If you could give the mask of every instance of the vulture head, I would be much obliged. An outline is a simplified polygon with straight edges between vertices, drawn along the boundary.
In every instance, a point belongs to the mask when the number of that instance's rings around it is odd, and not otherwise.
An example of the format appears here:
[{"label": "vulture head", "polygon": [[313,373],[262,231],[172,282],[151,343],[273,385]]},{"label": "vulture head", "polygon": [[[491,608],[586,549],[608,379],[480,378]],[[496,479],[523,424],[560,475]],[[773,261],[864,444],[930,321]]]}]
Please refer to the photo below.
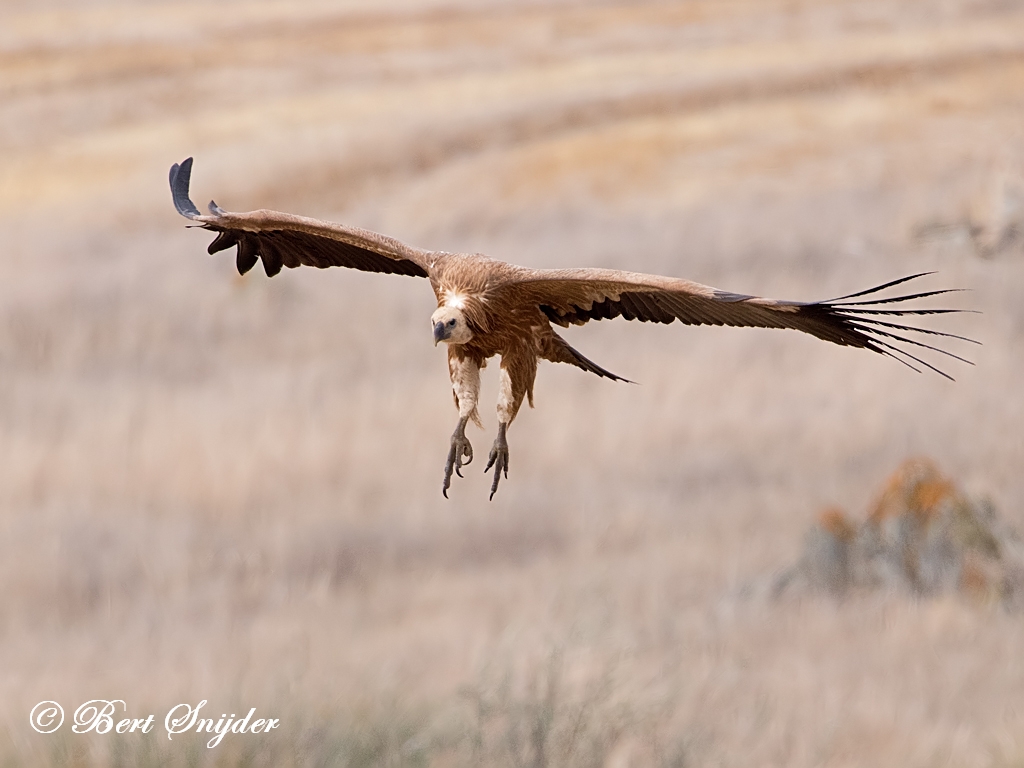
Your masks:
[{"label": "vulture head", "polygon": [[431,317],[435,347],[438,342],[443,342],[451,344],[465,344],[472,339],[473,333],[462,310],[456,306],[445,305],[438,308]]}]

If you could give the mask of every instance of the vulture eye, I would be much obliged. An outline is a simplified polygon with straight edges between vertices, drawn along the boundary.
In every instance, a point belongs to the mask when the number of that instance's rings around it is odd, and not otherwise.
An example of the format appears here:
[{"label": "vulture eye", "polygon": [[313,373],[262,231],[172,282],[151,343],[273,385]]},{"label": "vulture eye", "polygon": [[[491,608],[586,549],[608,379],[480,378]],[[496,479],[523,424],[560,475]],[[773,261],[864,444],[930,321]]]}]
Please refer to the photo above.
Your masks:
[{"label": "vulture eye", "polygon": [[449,320],[448,325],[448,326],[453,327],[456,325],[456,320],[457,319],[453,318]]}]

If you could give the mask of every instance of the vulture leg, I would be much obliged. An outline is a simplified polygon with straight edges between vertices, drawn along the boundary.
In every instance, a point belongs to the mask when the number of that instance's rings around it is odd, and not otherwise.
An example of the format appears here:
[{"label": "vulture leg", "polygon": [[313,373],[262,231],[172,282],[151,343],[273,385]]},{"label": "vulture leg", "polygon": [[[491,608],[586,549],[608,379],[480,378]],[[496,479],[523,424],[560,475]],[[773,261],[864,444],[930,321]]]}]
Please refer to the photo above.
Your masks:
[{"label": "vulture leg", "polygon": [[491,450],[488,461],[484,471],[488,471],[493,465],[494,469],[494,474],[489,498],[492,499],[498,487],[499,481],[503,472],[506,480],[509,462],[509,452],[506,437],[507,423],[499,424],[498,434]]},{"label": "vulture leg", "polygon": [[472,446],[465,435],[465,428],[470,416],[461,417],[452,436],[446,464],[442,492],[447,499],[447,491],[450,486],[453,471],[461,477],[460,468],[472,462],[473,456]]},{"label": "vulture leg", "polygon": [[460,419],[451,439],[442,488],[443,495],[447,498],[447,491],[450,486],[453,472],[462,478],[460,468],[472,462],[474,452],[465,434],[466,425],[471,420],[480,425],[477,408],[480,380],[479,372],[480,364],[477,360],[464,356],[459,350],[449,347],[449,369],[456,405],[459,410]]},{"label": "vulture leg", "polygon": [[509,459],[509,451],[506,436],[507,427],[515,418],[524,400],[528,399],[532,407],[532,391],[537,369],[537,357],[533,350],[515,349],[502,356],[499,378],[499,396],[497,406],[497,413],[499,425],[497,437],[493,445],[485,472],[494,467],[494,475],[489,498],[493,499],[502,474],[507,478]]}]

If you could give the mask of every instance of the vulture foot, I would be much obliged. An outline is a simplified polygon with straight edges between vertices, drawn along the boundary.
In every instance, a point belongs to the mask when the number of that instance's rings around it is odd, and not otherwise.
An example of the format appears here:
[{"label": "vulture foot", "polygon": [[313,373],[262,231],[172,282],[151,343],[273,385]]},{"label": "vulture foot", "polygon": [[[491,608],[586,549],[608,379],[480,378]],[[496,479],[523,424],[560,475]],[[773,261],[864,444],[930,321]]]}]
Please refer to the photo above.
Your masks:
[{"label": "vulture foot", "polygon": [[447,499],[447,491],[450,486],[453,472],[462,478],[460,468],[471,463],[473,458],[473,449],[465,434],[467,419],[461,419],[451,438],[450,447],[446,464],[442,492]]},{"label": "vulture foot", "polygon": [[500,424],[498,434],[491,450],[487,464],[484,471],[486,472],[494,466],[494,474],[489,498],[492,499],[497,489],[502,473],[507,480],[509,460],[509,451],[506,436],[506,424]]}]

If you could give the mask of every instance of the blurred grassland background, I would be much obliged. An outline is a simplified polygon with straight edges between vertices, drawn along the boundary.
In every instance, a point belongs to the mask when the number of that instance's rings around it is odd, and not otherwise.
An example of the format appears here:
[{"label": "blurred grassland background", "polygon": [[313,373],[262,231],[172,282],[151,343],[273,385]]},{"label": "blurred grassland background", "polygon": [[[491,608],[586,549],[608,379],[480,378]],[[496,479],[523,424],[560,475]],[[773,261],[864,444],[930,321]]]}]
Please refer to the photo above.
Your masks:
[{"label": "blurred grassland background", "polygon": [[[1024,759],[1024,624],[1021,617],[952,597],[917,601],[894,595],[770,601],[755,586],[795,557],[809,520],[830,503],[860,513],[902,458],[925,454],[1024,530],[1024,249],[1024,3],[1011,0],[735,0],[556,2],[385,0],[379,3],[3,1],[0,17],[0,760],[11,764],[522,765],[1020,765]],[[231,209],[276,208],[372,228],[426,248],[475,251],[529,266],[600,266],[683,276],[730,290],[793,299],[826,299],[917,271],[940,270],[923,288],[969,287],[949,302],[984,312],[934,323],[985,342],[967,350],[976,368],[949,362],[956,384],[867,353],[784,332],[597,322],[566,334],[588,357],[642,385],[611,384],[562,365],[541,367],[534,410],[524,409],[510,432],[511,472],[490,504],[480,458],[442,499],[441,471],[455,417],[443,354],[430,343],[431,292],[424,281],[335,270],[237,277],[230,256],[206,257],[207,234],[186,229],[169,202],[167,168],[194,154],[193,197]],[[28,711],[43,698],[73,707],[92,698],[124,698],[133,717],[208,698],[212,709],[283,717],[283,728],[265,737],[228,737],[215,754],[184,740],[42,736],[28,729]],[[486,432],[470,432],[478,457],[486,456],[496,421],[486,405]],[[495,400],[495,364],[485,372],[483,403]]]}]

